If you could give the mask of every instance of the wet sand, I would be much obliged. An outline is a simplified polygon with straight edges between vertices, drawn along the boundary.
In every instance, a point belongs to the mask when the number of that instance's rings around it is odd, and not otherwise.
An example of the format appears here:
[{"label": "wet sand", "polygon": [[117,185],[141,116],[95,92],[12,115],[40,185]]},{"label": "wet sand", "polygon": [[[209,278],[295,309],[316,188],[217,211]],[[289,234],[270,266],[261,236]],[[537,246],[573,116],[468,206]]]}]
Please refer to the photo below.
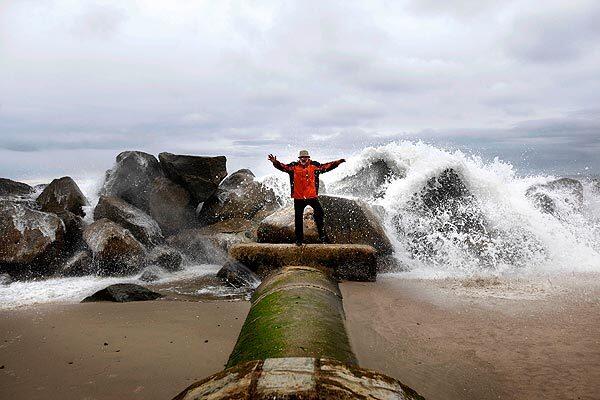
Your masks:
[{"label": "wet sand", "polygon": [[0,399],[170,399],[194,381],[222,370],[234,345],[249,308],[249,303],[244,301],[215,301],[197,302],[159,300],[147,302],[125,303],[100,303],[45,305],[25,309],[0,311]]},{"label": "wet sand", "polygon": [[584,275],[527,279],[483,279],[434,281],[401,279],[383,275],[376,283],[345,283],[341,284],[350,338],[361,366],[378,370],[402,381],[430,400],[445,399],[600,399],[600,275]]},{"label": "wet sand", "polygon": [[[374,283],[345,282],[341,284],[350,339],[361,366],[374,369],[401,380],[429,399],[600,399],[600,275],[581,275],[560,278],[443,280],[435,281],[407,279],[383,275]],[[185,285],[178,287],[169,300],[132,303],[47,304],[23,309],[0,311],[0,399],[169,399],[193,382],[222,370],[236,340],[249,308],[248,301],[189,301]]]}]

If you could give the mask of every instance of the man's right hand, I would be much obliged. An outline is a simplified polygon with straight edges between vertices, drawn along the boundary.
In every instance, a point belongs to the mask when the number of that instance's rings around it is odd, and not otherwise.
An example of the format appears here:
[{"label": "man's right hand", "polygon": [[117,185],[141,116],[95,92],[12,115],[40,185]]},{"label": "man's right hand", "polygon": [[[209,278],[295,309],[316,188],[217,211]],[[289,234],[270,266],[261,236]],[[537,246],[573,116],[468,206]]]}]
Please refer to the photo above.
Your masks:
[{"label": "man's right hand", "polygon": [[277,160],[277,159],[273,154],[269,154],[268,156],[268,160],[272,162],[276,162]]}]

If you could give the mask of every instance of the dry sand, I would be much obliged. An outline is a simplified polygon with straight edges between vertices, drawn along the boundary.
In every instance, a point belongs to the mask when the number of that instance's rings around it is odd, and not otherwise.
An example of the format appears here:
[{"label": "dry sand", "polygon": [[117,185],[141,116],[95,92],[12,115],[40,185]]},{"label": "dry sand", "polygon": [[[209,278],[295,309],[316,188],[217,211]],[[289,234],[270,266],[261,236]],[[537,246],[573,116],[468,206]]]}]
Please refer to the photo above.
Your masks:
[{"label": "dry sand", "polygon": [[244,301],[219,301],[197,302],[159,300],[147,302],[125,303],[93,303],[62,305],[45,305],[32,308],[0,312],[0,399],[62,399],[170,399],[194,381],[222,370],[234,345],[249,308],[249,303]]},{"label": "dry sand", "polygon": [[600,275],[578,275],[558,278],[441,280],[437,281],[400,279],[389,276],[381,276],[376,283],[345,283],[341,285],[350,338],[361,366],[378,370],[402,381],[429,399],[600,399]]}]

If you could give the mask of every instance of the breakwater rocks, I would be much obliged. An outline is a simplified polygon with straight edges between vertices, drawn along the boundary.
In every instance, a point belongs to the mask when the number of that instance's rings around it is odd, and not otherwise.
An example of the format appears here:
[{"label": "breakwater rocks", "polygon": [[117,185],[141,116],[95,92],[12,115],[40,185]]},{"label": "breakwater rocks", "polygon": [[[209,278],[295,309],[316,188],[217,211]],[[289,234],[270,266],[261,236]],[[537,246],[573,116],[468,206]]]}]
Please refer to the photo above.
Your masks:
[{"label": "breakwater rocks", "polygon": [[[158,157],[139,151],[126,151],[119,154],[97,193],[87,193],[87,199],[71,177],[57,178],[47,185],[32,186],[4,178],[0,179],[0,273],[9,274],[13,280],[57,276],[140,274],[145,268],[156,266],[172,272],[187,264],[227,264],[229,250],[233,245],[249,243],[281,244],[294,242],[294,220],[286,189],[284,194],[273,179],[258,180],[250,170],[244,168],[228,174],[226,158],[161,153]],[[328,195],[320,196],[325,215],[325,229],[331,244],[363,244],[375,249],[377,271],[396,271],[420,265],[436,268],[454,268],[469,270],[510,266],[521,267],[562,257],[560,234],[562,228],[576,233],[566,250],[596,240],[596,222],[587,223],[597,190],[585,181],[570,178],[529,180],[528,184],[497,187],[473,179],[481,170],[452,158],[432,169],[428,167],[433,158],[417,170],[404,160],[408,155],[392,152],[397,148],[387,146],[375,152],[369,151],[353,160],[351,168],[332,171]],[[309,207],[305,213],[305,241],[310,244],[318,239]],[[159,265],[165,257],[156,258],[156,247],[170,252],[179,265],[172,268]],[[511,190],[511,198],[489,198]],[[552,236],[540,232],[549,225],[553,228]],[[523,214],[528,220],[520,224]]]},{"label": "breakwater rocks", "polygon": [[[182,264],[188,263],[225,265],[229,263],[228,252],[233,245],[256,242],[285,243],[293,240],[293,210],[282,205],[274,190],[258,180],[249,169],[241,169],[228,175],[225,156],[210,157],[161,153],[158,157],[139,151],[126,151],[117,155],[115,165],[106,172],[102,186],[90,199],[86,198],[74,180],[68,176],[56,179],[49,184],[34,188],[26,184],[0,178],[0,273],[9,274],[13,280],[36,277],[98,275],[105,276],[120,276],[144,273],[146,281],[156,279],[157,271],[167,273],[181,269]],[[338,265],[341,278],[374,280],[373,257],[379,261],[391,257],[392,246],[379,219],[366,202],[332,196],[322,196],[328,234],[333,244],[367,244],[375,249],[374,256],[369,250],[357,258],[366,274],[361,278],[344,266],[344,248],[330,249],[318,256]],[[226,282],[235,282],[233,275],[223,273]],[[320,252],[308,246],[304,252]],[[307,239],[311,237],[310,223],[307,229]]]}]

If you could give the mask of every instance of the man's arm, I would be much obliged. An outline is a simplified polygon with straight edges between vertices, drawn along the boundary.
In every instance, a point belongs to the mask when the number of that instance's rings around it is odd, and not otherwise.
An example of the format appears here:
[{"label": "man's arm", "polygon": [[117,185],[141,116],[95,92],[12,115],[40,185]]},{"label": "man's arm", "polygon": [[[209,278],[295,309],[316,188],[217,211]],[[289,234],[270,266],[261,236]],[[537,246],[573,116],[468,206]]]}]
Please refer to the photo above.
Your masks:
[{"label": "man's arm", "polygon": [[340,159],[338,160],[318,165],[318,170],[322,173],[328,172],[336,168],[342,163],[346,161],[345,159]]},{"label": "man's arm", "polygon": [[275,168],[284,172],[288,172],[292,170],[292,166],[290,165],[284,164],[277,160],[275,156],[273,154],[269,154],[268,156],[268,160],[272,162]]}]

